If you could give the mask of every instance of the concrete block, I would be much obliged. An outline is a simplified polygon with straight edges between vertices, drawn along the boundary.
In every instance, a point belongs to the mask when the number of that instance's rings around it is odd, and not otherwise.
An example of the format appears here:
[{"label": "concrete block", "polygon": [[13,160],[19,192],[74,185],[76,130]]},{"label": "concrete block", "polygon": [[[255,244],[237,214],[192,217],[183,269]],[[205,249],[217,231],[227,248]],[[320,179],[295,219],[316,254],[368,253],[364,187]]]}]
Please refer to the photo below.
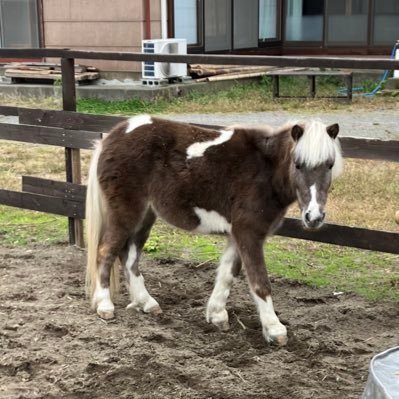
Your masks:
[{"label": "concrete block", "polygon": [[385,85],[385,89],[392,90],[399,90],[399,78],[389,78],[386,83]]}]

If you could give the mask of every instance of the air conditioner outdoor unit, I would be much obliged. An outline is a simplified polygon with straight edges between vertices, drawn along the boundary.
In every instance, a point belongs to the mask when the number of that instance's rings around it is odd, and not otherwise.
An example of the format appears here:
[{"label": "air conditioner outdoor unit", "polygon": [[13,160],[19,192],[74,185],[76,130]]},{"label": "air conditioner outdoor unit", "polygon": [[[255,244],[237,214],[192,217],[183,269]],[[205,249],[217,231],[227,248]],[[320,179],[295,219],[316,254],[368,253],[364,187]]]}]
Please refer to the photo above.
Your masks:
[{"label": "air conditioner outdoor unit", "polygon": [[[187,76],[187,64],[183,63],[149,62],[142,62],[142,76],[143,80],[163,80],[171,78],[182,77]],[[142,52],[149,54],[187,54],[187,43],[186,39],[156,39],[152,40],[142,40]]]}]

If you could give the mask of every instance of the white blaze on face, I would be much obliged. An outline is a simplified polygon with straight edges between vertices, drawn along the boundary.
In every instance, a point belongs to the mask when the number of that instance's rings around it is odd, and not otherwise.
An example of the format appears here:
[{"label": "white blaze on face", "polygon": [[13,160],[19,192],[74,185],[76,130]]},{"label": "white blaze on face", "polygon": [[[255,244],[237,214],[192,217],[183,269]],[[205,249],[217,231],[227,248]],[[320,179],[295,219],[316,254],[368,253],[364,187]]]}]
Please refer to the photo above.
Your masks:
[{"label": "white blaze on face", "polygon": [[152,120],[151,116],[147,115],[138,115],[140,116],[136,116],[129,118],[128,123],[128,125],[125,133],[130,133],[134,131],[137,128],[144,125],[151,124],[152,124]]},{"label": "white blaze on face", "polygon": [[304,210],[304,217],[307,213],[309,221],[313,221],[322,217],[322,214],[320,210],[320,206],[318,202],[317,201],[317,191],[316,184],[313,184],[310,188],[311,199],[306,210]]},{"label": "white blaze on face", "polygon": [[201,208],[195,207],[194,211],[200,220],[200,223],[193,232],[206,234],[213,233],[231,233],[231,224],[221,215],[217,212],[212,210],[211,212]]},{"label": "white blaze on face", "polygon": [[191,145],[186,149],[187,155],[187,159],[198,157],[202,157],[207,149],[210,147],[222,144],[230,139],[234,133],[234,130],[221,130],[220,135],[213,140],[202,142],[198,142]]}]

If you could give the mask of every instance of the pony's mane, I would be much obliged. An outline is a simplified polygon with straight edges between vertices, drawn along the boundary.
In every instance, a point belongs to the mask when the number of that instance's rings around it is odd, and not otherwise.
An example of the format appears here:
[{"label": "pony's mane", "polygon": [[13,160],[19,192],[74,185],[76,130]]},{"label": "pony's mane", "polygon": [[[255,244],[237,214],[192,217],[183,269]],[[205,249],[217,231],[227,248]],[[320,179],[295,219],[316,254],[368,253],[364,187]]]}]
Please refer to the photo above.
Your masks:
[{"label": "pony's mane", "polygon": [[283,127],[288,130],[297,124],[304,128],[304,132],[294,148],[294,154],[297,161],[304,164],[309,167],[315,167],[329,160],[334,160],[334,165],[332,171],[332,175],[333,179],[337,177],[342,173],[343,167],[343,161],[340,143],[338,138],[333,139],[326,133],[327,126],[318,120],[311,120],[309,121],[291,122]]}]

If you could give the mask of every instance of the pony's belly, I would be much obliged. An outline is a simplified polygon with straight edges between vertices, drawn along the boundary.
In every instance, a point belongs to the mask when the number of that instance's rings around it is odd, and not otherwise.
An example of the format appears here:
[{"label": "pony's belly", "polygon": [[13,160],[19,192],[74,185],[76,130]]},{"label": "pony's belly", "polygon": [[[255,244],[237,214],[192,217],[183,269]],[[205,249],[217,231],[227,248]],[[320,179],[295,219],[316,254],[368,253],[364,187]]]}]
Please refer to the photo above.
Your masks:
[{"label": "pony's belly", "polygon": [[180,208],[176,207],[165,209],[153,205],[153,209],[156,215],[167,223],[181,229],[195,233],[204,234],[231,234],[231,225],[224,216],[213,210],[206,210],[198,207],[188,208]]}]

